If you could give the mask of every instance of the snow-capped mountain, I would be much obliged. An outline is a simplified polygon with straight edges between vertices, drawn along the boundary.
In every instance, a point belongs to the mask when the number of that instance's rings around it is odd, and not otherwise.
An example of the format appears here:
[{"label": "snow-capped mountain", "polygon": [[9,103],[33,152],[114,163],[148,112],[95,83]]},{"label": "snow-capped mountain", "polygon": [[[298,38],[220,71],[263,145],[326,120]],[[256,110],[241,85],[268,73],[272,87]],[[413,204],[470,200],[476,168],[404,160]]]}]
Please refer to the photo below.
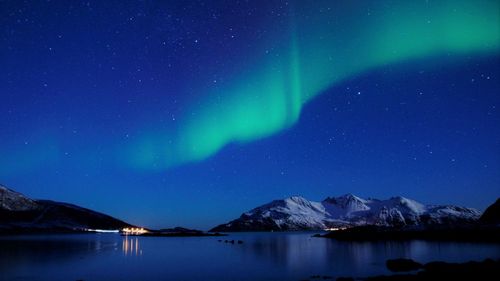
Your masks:
[{"label": "snow-capped mountain", "polygon": [[0,184],[0,209],[12,211],[25,211],[32,210],[38,208],[38,204],[34,200],[30,199],[19,193],[9,189],[4,186]]},{"label": "snow-capped mountain", "polygon": [[474,222],[479,219],[481,213],[474,209],[448,205],[426,205],[410,199],[399,196],[390,198],[386,200],[370,199],[362,199],[350,193],[339,197],[329,197],[320,202],[310,201],[302,197],[296,196],[281,200],[276,200],[251,210],[243,214],[239,218],[228,223],[217,226],[211,231],[251,231],[274,230],[315,230],[343,226],[373,225],[388,226],[426,225],[468,223]]},{"label": "snow-capped mountain", "polygon": [[41,231],[45,232],[56,231],[80,231],[86,229],[119,229],[132,225],[107,215],[84,208],[71,204],[51,201],[47,200],[34,200],[27,197],[0,184],[0,233],[5,232],[11,233]]}]

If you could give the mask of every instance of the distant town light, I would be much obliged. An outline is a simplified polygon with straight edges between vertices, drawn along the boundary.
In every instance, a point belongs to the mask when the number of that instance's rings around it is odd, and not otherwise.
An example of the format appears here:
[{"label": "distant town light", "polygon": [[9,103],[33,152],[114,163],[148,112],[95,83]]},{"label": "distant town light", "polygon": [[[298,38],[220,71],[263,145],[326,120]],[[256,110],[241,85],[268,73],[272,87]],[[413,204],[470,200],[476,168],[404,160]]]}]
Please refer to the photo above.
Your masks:
[{"label": "distant town light", "polygon": [[143,234],[149,232],[146,229],[142,228],[123,228],[121,232],[127,235],[138,235]]},{"label": "distant town light", "polygon": [[85,229],[85,231],[93,232],[102,233],[119,233],[119,230],[111,230],[95,229]]},{"label": "distant town light", "polygon": [[331,227],[333,228],[329,228],[323,229],[326,231],[334,231],[345,230],[348,228],[346,227]]}]

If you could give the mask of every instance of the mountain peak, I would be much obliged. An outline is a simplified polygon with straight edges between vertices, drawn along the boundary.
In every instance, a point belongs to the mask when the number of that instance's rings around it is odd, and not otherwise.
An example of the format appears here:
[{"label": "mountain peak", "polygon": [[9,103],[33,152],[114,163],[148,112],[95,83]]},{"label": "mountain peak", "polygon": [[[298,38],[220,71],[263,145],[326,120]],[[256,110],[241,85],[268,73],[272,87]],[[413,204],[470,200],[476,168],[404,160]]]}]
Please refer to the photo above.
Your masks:
[{"label": "mountain peak", "polygon": [[286,202],[293,202],[299,204],[308,204],[309,202],[308,200],[303,197],[299,196],[292,196],[290,197],[285,199]]},{"label": "mountain peak", "polygon": [[425,212],[426,206],[414,200],[410,199],[400,196],[394,196],[396,197],[392,197],[387,201],[391,201],[410,210],[412,212],[419,214]]},{"label": "mountain peak", "polygon": [[3,185],[0,185],[0,209],[4,210],[13,211],[23,211],[32,210],[38,208],[38,204],[33,200],[26,197],[22,194],[10,189]]},{"label": "mountain peak", "polygon": [[[323,201],[325,207],[329,209],[329,212],[337,213],[341,210],[341,212],[345,212],[349,213],[361,211],[365,211],[371,209],[365,204],[369,202],[368,201],[357,196],[351,193],[350,193],[337,197],[329,197]],[[335,208],[336,210],[331,209]]]},{"label": "mountain peak", "polygon": [[351,193],[346,193],[348,194],[345,194],[337,198],[345,198],[349,200],[364,201],[365,201],[365,200]]},{"label": "mountain peak", "polygon": [[390,200],[403,202],[408,201],[415,201],[402,196],[394,196],[389,199]]},{"label": "mountain peak", "polygon": [[368,201],[355,195],[351,193],[349,193],[336,197],[327,197],[324,201],[332,204],[336,204],[341,205],[344,207],[347,205],[355,203],[356,204],[364,204],[368,202]]}]

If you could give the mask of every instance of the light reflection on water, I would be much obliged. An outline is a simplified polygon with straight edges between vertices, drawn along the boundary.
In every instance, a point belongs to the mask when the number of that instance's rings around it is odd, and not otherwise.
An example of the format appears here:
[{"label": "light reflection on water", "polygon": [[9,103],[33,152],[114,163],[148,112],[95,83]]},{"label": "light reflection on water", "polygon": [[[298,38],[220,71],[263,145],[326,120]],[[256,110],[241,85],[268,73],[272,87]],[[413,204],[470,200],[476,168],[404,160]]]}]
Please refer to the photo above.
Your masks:
[{"label": "light reflection on water", "polygon": [[139,237],[135,236],[131,236],[125,235],[126,236],[121,236],[123,237],[122,244],[122,251],[125,256],[131,255],[132,256],[140,256],[144,253],[143,252],[140,246],[140,242]]},{"label": "light reflection on water", "polygon": [[366,276],[388,273],[385,267],[385,260],[391,258],[412,258],[421,262],[440,260],[452,262],[461,262],[489,258],[500,258],[500,245],[496,244],[412,241],[402,242],[340,242],[333,240],[311,237],[311,233],[236,233],[224,239],[245,241],[242,245],[219,242],[220,237],[203,237],[179,238],[124,236],[116,234],[55,235],[7,236],[0,237],[0,280],[87,280],[173,280],[195,281],[202,280],[236,281],[273,280],[295,281],[308,278],[312,275],[347,276]]}]

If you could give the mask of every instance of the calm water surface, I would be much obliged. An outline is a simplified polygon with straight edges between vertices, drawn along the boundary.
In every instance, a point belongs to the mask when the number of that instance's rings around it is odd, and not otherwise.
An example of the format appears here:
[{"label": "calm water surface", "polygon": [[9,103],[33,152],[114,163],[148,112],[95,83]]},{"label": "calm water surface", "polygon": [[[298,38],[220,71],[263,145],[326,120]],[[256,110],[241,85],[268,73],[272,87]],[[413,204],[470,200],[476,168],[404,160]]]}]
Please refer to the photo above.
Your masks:
[{"label": "calm water surface", "polygon": [[[173,280],[177,281],[206,280],[274,280],[293,280],[308,279],[311,275],[348,276],[366,276],[389,273],[385,268],[385,260],[392,258],[410,258],[423,262],[438,260],[453,262],[460,262],[488,258],[500,258],[500,245],[493,244],[411,241],[407,242],[339,242],[327,239],[311,238],[311,233],[239,233],[226,237],[204,237],[182,238],[148,237],[125,237],[115,234],[89,234],[0,237],[0,280]],[[229,239],[244,240],[243,244],[229,244],[217,242],[220,239]]]}]

